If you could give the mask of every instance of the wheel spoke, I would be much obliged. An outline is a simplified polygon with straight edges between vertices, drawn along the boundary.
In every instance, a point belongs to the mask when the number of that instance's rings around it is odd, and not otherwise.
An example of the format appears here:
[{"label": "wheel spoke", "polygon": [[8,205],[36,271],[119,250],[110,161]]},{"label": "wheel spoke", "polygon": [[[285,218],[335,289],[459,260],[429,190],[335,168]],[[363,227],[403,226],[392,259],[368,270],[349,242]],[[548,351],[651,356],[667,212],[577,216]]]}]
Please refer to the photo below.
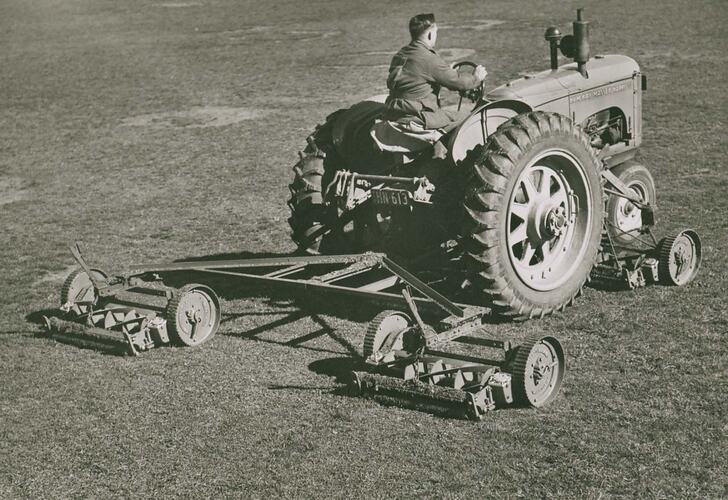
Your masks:
[{"label": "wheel spoke", "polygon": [[511,215],[515,215],[523,221],[527,221],[529,210],[529,204],[519,203],[514,200],[511,204]]},{"label": "wheel spoke", "polygon": [[537,190],[532,180],[530,175],[528,175],[523,178],[522,183],[523,188],[527,198],[528,202],[533,202],[537,194]]},{"label": "wheel spoke", "polygon": [[536,248],[532,246],[530,242],[527,241],[522,258],[520,259],[521,263],[528,265],[533,257],[536,251]]},{"label": "wheel spoke", "polygon": [[553,176],[550,170],[545,169],[541,171],[541,180],[539,188],[539,193],[546,196],[550,196],[551,180]]},{"label": "wheel spoke", "polygon": [[521,242],[527,238],[527,225],[524,221],[516,228],[510,232],[509,238],[511,247],[516,244]]},{"label": "wheel spoke", "polygon": [[550,241],[545,241],[541,246],[541,251],[544,263],[548,260],[551,255]]},{"label": "wheel spoke", "polygon": [[549,196],[550,201],[553,205],[551,206],[557,206],[564,205],[565,209],[567,206],[567,195],[565,191],[561,185],[557,183],[558,188],[554,193]]}]

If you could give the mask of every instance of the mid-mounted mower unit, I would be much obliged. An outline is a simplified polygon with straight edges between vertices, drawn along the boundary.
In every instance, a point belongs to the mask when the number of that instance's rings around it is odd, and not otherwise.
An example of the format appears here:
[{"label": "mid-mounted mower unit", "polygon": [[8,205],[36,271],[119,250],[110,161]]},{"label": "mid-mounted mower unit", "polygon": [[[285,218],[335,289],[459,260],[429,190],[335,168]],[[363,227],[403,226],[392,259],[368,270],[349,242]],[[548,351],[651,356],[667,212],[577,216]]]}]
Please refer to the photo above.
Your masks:
[{"label": "mid-mounted mower unit", "polygon": [[[527,74],[485,94],[483,87],[460,95],[459,108],[467,98],[475,104],[468,118],[442,138],[450,147],[447,160],[433,159],[430,146],[396,153],[377,150],[371,131],[382,124],[383,99],[371,99],[335,113],[308,138],[308,145],[296,166],[291,199],[293,237],[300,250],[313,255],[241,260],[178,262],[136,266],[112,277],[87,265],[77,245],[71,249],[81,269],[70,275],[61,292],[61,314],[45,320],[51,337],[136,353],[161,344],[199,345],[213,337],[220,323],[220,302],[210,285],[169,286],[191,273],[371,299],[388,307],[371,321],[365,335],[363,368],[352,373],[351,391],[387,401],[408,402],[480,418],[491,409],[517,404],[539,408],[558,395],[566,367],[563,347],[554,335],[531,337],[519,344],[482,335],[488,317],[523,319],[546,316],[571,304],[589,278],[617,279],[633,288],[651,282],[682,286],[694,279],[701,262],[701,240],[692,229],[658,241],[653,236],[656,194],[652,174],[634,158],[642,139],[641,103],[646,81],[634,59],[616,55],[589,57],[588,25],[579,11],[573,35],[563,37],[555,27],[546,31],[552,56],[550,70]],[[557,49],[575,61],[559,67]],[[457,70],[472,71],[475,63],[457,63]],[[475,346],[489,351],[488,356],[474,355]]]}]

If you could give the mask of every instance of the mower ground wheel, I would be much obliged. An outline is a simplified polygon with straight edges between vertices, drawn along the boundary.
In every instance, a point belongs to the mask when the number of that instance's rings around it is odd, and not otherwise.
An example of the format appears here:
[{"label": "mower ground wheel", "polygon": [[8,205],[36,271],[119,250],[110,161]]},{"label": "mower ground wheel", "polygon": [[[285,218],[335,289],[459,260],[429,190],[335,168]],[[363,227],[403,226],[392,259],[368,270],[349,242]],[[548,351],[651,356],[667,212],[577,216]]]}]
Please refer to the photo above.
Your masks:
[{"label": "mower ground wheel", "polygon": [[[615,195],[610,195],[607,201],[606,212],[607,227],[611,238],[616,246],[626,246],[634,242],[636,237],[639,237],[639,230],[643,227],[642,220],[642,210],[626,198]],[[623,182],[643,203],[655,206],[656,202],[656,190],[654,180],[648,169],[640,163],[630,160],[613,168],[611,172]]]},{"label": "mower ground wheel", "polygon": [[412,325],[412,320],[408,315],[402,312],[393,310],[385,310],[376,315],[369,323],[365,336],[363,350],[363,355],[364,359],[368,359],[375,353],[379,353],[384,346],[387,351],[403,348],[403,339],[401,333]]},{"label": "mower ground wheel", "polygon": [[221,314],[218,297],[212,289],[206,286],[198,284],[188,284],[175,293],[167,306],[166,313],[169,334],[178,344],[191,347],[199,345],[207,341],[214,336],[220,324]]},{"label": "mower ground wheel", "polygon": [[543,406],[556,397],[562,384],[566,366],[564,352],[560,342],[554,337],[548,336],[544,337],[536,336],[528,339],[519,346],[512,364],[513,390],[516,401],[522,405],[537,408]]},{"label": "mower ground wheel", "polygon": [[463,241],[472,282],[497,314],[503,317],[518,320],[543,317],[566,307],[579,295],[595,263],[600,246],[604,207],[604,195],[600,173],[602,166],[590,144],[589,137],[567,117],[555,113],[531,112],[516,116],[502,125],[489,139],[486,145],[474,150],[466,162],[464,208]]},{"label": "mower ground wheel", "polygon": [[[70,273],[64,282],[61,289],[60,300],[61,306],[70,304],[70,311],[78,315],[85,314],[89,312],[98,299],[92,282],[87,273],[82,269],[76,269]],[[94,277],[100,280],[106,280],[107,276],[103,271],[96,269],[89,270],[94,274]]]},{"label": "mower ground wheel", "polygon": [[698,234],[692,230],[685,230],[674,236],[663,238],[658,245],[658,276],[661,284],[675,286],[685,285],[694,279],[700,267],[702,259],[702,245]]}]

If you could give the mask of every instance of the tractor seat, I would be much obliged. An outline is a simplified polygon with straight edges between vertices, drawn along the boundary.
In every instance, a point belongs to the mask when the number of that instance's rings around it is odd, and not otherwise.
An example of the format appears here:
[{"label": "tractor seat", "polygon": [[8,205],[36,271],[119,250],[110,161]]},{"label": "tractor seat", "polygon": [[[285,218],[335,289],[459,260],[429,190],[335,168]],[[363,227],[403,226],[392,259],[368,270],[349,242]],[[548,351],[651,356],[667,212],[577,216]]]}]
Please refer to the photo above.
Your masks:
[{"label": "tractor seat", "polygon": [[394,121],[376,120],[370,131],[370,135],[381,152],[385,152],[403,154],[405,164],[413,160],[415,155],[433,147],[433,144],[439,140],[444,134],[441,130],[426,129],[420,124],[415,121],[403,123]]}]

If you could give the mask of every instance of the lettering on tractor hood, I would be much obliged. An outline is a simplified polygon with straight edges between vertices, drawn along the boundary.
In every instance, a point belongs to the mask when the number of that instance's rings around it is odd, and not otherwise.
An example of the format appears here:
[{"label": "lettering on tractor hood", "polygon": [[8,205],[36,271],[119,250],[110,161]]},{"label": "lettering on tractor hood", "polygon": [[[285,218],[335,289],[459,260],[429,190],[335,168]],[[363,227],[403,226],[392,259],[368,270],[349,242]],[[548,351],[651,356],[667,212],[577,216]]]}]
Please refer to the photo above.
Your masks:
[{"label": "lettering on tractor hood", "polygon": [[598,88],[588,92],[580,93],[582,94],[571,95],[569,99],[569,103],[575,103],[601,96],[612,94],[626,90],[627,86],[626,82],[622,82],[604,87]]},{"label": "lettering on tractor hood", "polygon": [[567,64],[554,71],[548,70],[526,75],[494,89],[485,97],[489,100],[515,99],[525,102],[533,108],[537,108],[555,100],[569,96],[571,103],[626,90],[627,84],[621,81],[630,78],[640,71],[638,64],[631,58],[623,55],[601,55],[590,59],[586,66],[589,78],[585,78],[579,73],[576,63]]}]

